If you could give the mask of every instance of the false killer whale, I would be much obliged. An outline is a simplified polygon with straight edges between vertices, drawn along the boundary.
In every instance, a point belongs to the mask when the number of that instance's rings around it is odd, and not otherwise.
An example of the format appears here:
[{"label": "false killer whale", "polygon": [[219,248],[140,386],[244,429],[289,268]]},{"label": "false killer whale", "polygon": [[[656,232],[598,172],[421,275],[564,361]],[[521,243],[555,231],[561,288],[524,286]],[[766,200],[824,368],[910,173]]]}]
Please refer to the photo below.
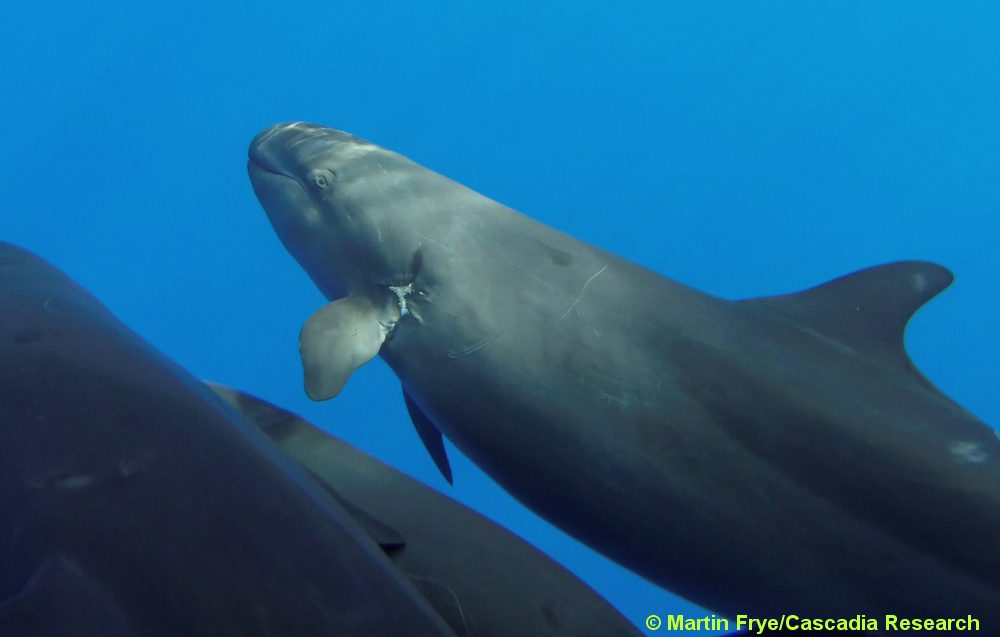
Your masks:
[{"label": "false killer whale", "polygon": [[134,637],[308,635],[346,637],[355,635],[457,637],[436,611],[345,510],[264,436],[203,385],[124,326],[91,295],[47,262],[13,245],[0,242],[0,637],[49,637],[91,635]]},{"label": "false killer whale", "polygon": [[527,634],[536,637],[639,637],[638,630],[583,582],[520,538],[457,502],[424,485],[289,412],[252,395],[212,383],[211,387],[317,478],[386,551],[398,568],[413,580],[460,637],[502,637]]},{"label": "false killer whale", "polygon": [[1000,445],[998,434],[936,389],[911,363],[902,342],[909,316],[953,281],[949,270],[929,262],[898,262],[863,270],[796,294],[740,301],[725,300],[696,290],[557,231],[373,143],[327,127],[297,122],[272,126],[252,140],[248,165],[252,187],[284,245],[331,301],[305,322],[299,341],[308,396],[322,401],[339,393],[355,368],[379,354],[399,377],[414,424],[443,475],[451,479],[441,433],[522,502],[578,538],[658,584],[723,614],[795,612],[834,617],[889,613],[914,617],[978,616],[987,631],[1000,631]]}]

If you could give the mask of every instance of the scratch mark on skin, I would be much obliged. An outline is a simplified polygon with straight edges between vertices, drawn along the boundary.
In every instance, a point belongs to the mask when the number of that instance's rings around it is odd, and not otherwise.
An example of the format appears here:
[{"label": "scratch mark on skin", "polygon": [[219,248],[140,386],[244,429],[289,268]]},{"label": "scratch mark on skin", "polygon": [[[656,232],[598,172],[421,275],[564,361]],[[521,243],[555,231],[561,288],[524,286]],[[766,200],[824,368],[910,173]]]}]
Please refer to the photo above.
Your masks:
[{"label": "scratch mark on skin", "polygon": [[477,344],[456,352],[449,350],[447,354],[449,358],[455,359],[469,355],[482,349],[491,343],[503,333],[494,334],[494,335]]},{"label": "scratch mark on skin", "polygon": [[988,460],[989,456],[986,451],[983,450],[979,444],[969,441],[956,441],[950,445],[949,449],[954,456],[956,461],[963,463],[979,464],[984,463]]},{"label": "scratch mark on skin", "polygon": [[621,396],[609,393],[599,389],[598,393],[601,400],[614,407],[622,413],[626,413],[631,405],[631,401],[628,395],[621,395]]},{"label": "scratch mark on skin", "polygon": [[576,298],[573,302],[562,315],[559,319],[564,319],[581,301],[587,288],[590,284],[593,281],[607,269],[608,265],[606,264],[596,272],[585,282]]},{"label": "scratch mark on skin", "polygon": [[459,599],[452,588],[440,581],[434,579],[411,576],[411,579],[415,582],[425,582],[441,588],[450,596],[451,602],[457,611],[463,628],[461,635],[466,636],[472,635],[466,616],[465,611]]}]

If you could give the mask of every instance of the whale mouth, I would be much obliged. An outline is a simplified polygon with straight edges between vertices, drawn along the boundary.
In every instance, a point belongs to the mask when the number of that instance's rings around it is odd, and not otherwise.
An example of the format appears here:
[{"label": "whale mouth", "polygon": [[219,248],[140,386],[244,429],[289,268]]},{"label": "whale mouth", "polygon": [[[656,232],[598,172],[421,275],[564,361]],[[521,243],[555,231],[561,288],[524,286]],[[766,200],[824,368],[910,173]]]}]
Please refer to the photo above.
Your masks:
[{"label": "whale mouth", "polygon": [[282,169],[279,159],[284,144],[281,143],[282,131],[287,129],[292,124],[278,124],[263,131],[254,137],[248,149],[248,169],[253,177],[254,169],[267,173],[288,178],[292,178],[288,171]]},{"label": "whale mouth", "polygon": [[278,123],[257,134],[249,145],[247,169],[254,189],[267,211],[268,203],[276,200],[275,191],[285,191],[287,197],[288,189],[306,191],[305,186],[298,177],[293,165],[288,165],[294,161],[292,150],[303,142],[315,137],[314,131],[318,127],[300,122]]},{"label": "whale mouth", "polygon": [[254,158],[250,158],[247,163],[247,168],[251,181],[251,185],[255,187],[262,182],[269,180],[273,180],[277,182],[290,182],[295,184],[299,189],[304,188],[299,179],[291,175],[281,172],[279,168]]},{"label": "whale mouth", "polygon": [[252,147],[247,165],[247,169],[253,191],[275,229],[286,227],[295,218],[316,220],[319,215],[304,185],[295,175],[283,170],[279,163],[272,161],[269,152],[254,152]]},{"label": "whale mouth", "polygon": [[251,142],[248,151],[248,167],[252,176],[254,168],[269,174],[294,179],[294,171],[284,164],[290,159],[291,150],[303,141],[313,137],[313,132],[316,127],[299,122],[287,122],[274,125],[257,134]]}]

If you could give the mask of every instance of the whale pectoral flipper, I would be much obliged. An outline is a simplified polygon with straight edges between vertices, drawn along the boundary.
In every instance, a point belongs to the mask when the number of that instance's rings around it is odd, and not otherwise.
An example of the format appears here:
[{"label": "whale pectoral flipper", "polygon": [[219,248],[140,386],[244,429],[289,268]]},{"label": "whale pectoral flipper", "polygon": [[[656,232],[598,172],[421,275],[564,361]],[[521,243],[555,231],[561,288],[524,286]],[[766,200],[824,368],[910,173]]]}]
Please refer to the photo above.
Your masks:
[{"label": "whale pectoral flipper", "polygon": [[423,412],[409,394],[404,387],[403,392],[405,404],[419,437],[444,478],[449,484],[453,484],[453,476],[441,433],[433,423]]},{"label": "whale pectoral flipper", "polygon": [[333,398],[341,391],[353,371],[377,355],[386,337],[387,331],[371,301],[366,296],[348,296],[328,304],[316,312],[305,322],[300,333],[299,345],[304,372],[305,391],[310,398],[317,401]]}]

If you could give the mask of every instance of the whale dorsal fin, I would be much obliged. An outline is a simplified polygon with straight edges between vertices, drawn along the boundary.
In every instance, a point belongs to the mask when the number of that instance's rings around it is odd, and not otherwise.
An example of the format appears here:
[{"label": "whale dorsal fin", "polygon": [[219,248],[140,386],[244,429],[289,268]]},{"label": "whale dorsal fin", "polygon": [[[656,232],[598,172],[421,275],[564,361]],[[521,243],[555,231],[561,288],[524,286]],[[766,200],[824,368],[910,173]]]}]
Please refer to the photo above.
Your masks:
[{"label": "whale dorsal fin", "polygon": [[385,553],[391,555],[406,547],[406,542],[401,533],[389,524],[370,513],[345,497],[326,479],[313,471],[303,464],[303,467],[319,485],[331,495],[366,533],[369,537],[379,545]]},{"label": "whale dorsal fin", "polygon": [[326,465],[336,465],[339,458],[357,456],[361,453],[311,423],[284,409],[250,394],[217,383],[205,382],[209,387],[247,420],[270,438],[281,450],[295,461],[366,533],[375,542],[390,556],[407,546],[405,538],[396,528],[346,497],[335,486],[334,477],[341,474],[335,467],[326,473]]},{"label": "whale dorsal fin", "polygon": [[781,317],[803,329],[823,336],[846,346],[900,367],[918,375],[905,351],[903,338],[906,325],[916,311],[953,282],[953,275],[946,268],[929,262],[904,261],[867,268],[797,293],[746,300],[742,303]]}]

